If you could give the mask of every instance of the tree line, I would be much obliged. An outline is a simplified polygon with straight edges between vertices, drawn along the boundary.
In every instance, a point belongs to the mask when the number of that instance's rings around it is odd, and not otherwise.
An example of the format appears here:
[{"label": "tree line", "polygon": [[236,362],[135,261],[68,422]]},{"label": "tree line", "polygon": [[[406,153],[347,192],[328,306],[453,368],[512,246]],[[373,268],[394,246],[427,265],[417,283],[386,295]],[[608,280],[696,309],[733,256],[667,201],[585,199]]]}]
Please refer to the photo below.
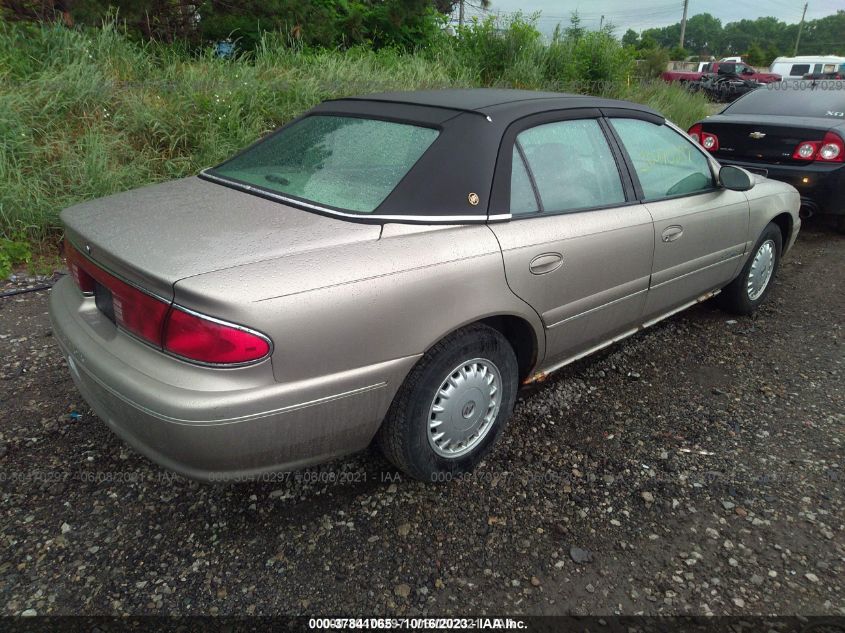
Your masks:
[{"label": "tree line", "polygon": [[[774,17],[761,17],[754,20],[745,19],[723,25],[719,19],[708,13],[693,15],[687,22],[683,50],[679,46],[681,22],[666,27],[646,29],[639,34],[630,28],[622,37],[623,44],[634,47],[639,51],[649,51],[660,48],[670,49],[672,58],[677,59],[692,55],[721,57],[726,56],[741,55],[752,65],[767,66],[778,56],[793,55],[799,28],[799,24],[788,24]],[[835,14],[805,22],[801,35],[798,55],[845,54],[845,10],[839,10]]]},{"label": "tree line", "polygon": [[272,31],[286,33],[291,41],[314,47],[347,47],[365,44],[377,49],[386,46],[410,49],[423,45],[440,31],[459,0],[1,0],[0,13],[6,20],[47,22],[57,20],[69,26],[80,25],[97,26],[110,19],[125,25],[130,36],[170,43],[179,42],[193,45],[235,38],[240,49],[251,50],[260,39],[263,32]]}]

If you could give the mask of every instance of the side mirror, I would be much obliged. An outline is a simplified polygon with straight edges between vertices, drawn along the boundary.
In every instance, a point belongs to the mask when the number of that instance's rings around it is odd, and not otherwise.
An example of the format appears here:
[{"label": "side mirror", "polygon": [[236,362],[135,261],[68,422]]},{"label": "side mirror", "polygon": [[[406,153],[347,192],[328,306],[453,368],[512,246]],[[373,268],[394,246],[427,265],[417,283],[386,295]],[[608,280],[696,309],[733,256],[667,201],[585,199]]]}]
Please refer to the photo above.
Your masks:
[{"label": "side mirror", "polygon": [[753,188],[755,181],[754,176],[750,173],[742,168],[731,165],[726,165],[721,167],[719,174],[719,181],[721,185],[727,189],[735,191],[747,191]]}]

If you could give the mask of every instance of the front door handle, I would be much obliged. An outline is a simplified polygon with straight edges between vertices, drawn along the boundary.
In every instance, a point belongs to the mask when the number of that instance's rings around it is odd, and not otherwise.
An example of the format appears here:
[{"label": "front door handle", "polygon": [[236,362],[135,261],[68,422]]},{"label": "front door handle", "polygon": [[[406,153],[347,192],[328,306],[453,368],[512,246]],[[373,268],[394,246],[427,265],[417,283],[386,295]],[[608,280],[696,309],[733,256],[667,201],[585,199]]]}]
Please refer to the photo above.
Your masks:
[{"label": "front door handle", "polygon": [[559,268],[563,262],[563,256],[559,253],[544,253],[533,258],[529,265],[529,269],[532,274],[538,275],[550,273]]},{"label": "front door handle", "polygon": [[674,241],[678,239],[682,236],[683,232],[683,227],[679,225],[673,225],[666,228],[662,233],[662,242],[670,242]]}]

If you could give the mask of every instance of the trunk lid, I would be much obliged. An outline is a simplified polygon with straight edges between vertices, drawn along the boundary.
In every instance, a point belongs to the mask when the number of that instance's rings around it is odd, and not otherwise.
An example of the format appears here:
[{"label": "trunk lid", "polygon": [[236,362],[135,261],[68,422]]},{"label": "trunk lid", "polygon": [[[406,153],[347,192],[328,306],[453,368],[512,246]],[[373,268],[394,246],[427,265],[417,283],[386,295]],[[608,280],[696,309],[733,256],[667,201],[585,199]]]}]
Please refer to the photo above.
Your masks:
[{"label": "trunk lid", "polygon": [[61,214],[67,236],[79,250],[104,268],[168,300],[173,298],[173,285],[180,279],[255,262],[362,241],[379,239],[381,226],[335,219],[299,209],[194,177],[188,177],[90,201],[65,209]]},{"label": "trunk lid", "polygon": [[718,159],[730,159],[771,164],[783,164],[800,165],[809,162],[793,160],[792,155],[797,146],[803,141],[822,139],[827,131],[832,128],[830,121],[805,117],[770,115],[741,116],[715,115],[702,121],[702,131],[717,135],[720,149],[712,154]]}]

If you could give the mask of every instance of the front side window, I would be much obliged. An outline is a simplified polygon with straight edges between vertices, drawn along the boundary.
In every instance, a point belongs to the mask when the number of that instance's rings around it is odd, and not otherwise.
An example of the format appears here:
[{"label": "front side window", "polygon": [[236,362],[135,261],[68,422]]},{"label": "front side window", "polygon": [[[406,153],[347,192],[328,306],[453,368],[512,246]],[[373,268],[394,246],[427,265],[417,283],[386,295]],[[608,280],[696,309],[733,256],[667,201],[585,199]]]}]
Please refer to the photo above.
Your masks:
[{"label": "front side window", "polygon": [[438,136],[438,130],[414,125],[353,117],[314,115],[300,120],[212,170],[210,174],[252,185],[277,193],[319,204],[364,214],[373,212],[391,192]]},{"label": "front side window", "polygon": [[533,205],[527,201],[528,194],[533,192],[529,178],[516,147],[514,148],[511,190],[512,213],[525,213],[538,209],[543,212],[564,212],[579,209],[609,206],[626,202],[617,166],[609,146],[598,122],[593,119],[578,119],[544,124],[521,132],[517,137],[516,142],[524,155],[536,188],[537,200]]},{"label": "front side window", "polygon": [[793,64],[790,71],[790,76],[802,76],[805,74],[809,73],[810,69],[810,64]]},{"label": "front side window", "polygon": [[714,182],[708,159],[696,148],[693,143],[666,125],[660,125],[637,119],[620,119],[611,119],[613,126],[619,135],[632,161],[646,201],[682,195],[686,195],[708,190],[714,187]]}]

